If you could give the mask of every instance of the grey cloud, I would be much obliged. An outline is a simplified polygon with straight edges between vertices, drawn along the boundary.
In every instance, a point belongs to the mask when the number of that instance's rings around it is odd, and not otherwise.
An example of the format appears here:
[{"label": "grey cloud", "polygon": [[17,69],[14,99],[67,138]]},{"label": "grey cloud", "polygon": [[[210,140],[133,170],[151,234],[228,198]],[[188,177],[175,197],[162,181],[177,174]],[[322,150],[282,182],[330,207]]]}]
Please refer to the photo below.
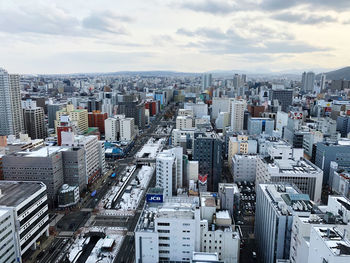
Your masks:
[{"label": "grey cloud", "polygon": [[201,12],[210,13],[215,15],[220,14],[224,14],[224,15],[232,13],[236,11],[250,11],[254,10],[277,11],[285,10],[291,8],[300,6],[304,6],[310,9],[317,10],[323,10],[325,9],[341,11],[348,10],[350,9],[350,0],[338,0],[334,1],[328,0],[262,0],[261,2],[249,0],[201,0],[183,1],[178,4],[178,0],[174,1],[174,3],[182,8],[187,9],[194,11]]},{"label": "grey cloud", "polygon": [[119,16],[109,12],[95,13],[82,19],[79,19],[61,9],[53,8],[41,9],[41,10],[26,8],[13,10],[0,10],[0,31],[10,33],[28,33],[52,35],[74,36],[81,37],[88,37],[96,35],[99,33],[122,34],[126,34],[126,30],[124,27],[124,23],[133,21],[132,19],[126,16]]},{"label": "grey cloud", "polygon": [[199,28],[199,29],[192,31],[181,29],[177,31],[182,35],[185,31],[185,35],[191,37],[191,41],[184,47],[192,48],[196,48],[202,52],[218,54],[247,54],[251,53],[256,54],[268,54],[291,53],[305,53],[310,52],[325,51],[330,49],[312,46],[306,43],[302,42],[288,39],[288,37],[293,38],[292,36],[286,35],[285,38],[278,38],[274,39],[270,36],[273,35],[278,36],[279,33],[274,31],[271,28],[267,35],[268,36],[258,34],[258,37],[245,38],[240,35],[234,30],[230,29],[225,32],[215,28]]},{"label": "grey cloud", "polygon": [[201,1],[186,1],[179,3],[182,8],[209,13],[218,14],[227,14],[232,12],[236,6],[236,3],[233,1],[226,1],[208,0],[205,0]]},{"label": "grey cloud", "polygon": [[335,18],[329,15],[319,15],[315,14],[311,15],[304,13],[294,13],[290,12],[286,11],[288,12],[284,12],[276,14],[271,16],[271,18],[282,21],[291,23],[304,24],[315,25],[313,24],[327,23],[335,22],[339,21]]}]

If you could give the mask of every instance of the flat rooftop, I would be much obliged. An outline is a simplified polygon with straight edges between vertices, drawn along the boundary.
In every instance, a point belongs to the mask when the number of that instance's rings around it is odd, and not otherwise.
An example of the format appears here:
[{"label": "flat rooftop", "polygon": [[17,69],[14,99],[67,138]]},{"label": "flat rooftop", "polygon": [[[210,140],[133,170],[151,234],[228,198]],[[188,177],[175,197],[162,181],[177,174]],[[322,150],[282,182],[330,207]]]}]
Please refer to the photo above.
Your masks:
[{"label": "flat rooftop", "polygon": [[304,173],[311,174],[317,174],[322,172],[322,170],[315,165],[308,161],[304,159],[301,159],[297,161],[293,159],[276,159],[272,160],[268,158],[266,158],[262,159],[272,167],[277,167],[279,168],[279,172],[283,174],[306,174]]},{"label": "flat rooftop", "polygon": [[20,204],[27,199],[32,195],[46,186],[43,183],[39,182],[28,182],[6,181],[0,181],[0,188],[1,192],[0,199],[0,206],[3,206],[14,207]]},{"label": "flat rooftop", "polygon": [[315,230],[317,234],[321,237],[323,241],[331,252],[336,256],[346,256],[350,258],[350,243],[348,240],[344,239],[339,229],[322,226],[323,227],[314,227]]}]

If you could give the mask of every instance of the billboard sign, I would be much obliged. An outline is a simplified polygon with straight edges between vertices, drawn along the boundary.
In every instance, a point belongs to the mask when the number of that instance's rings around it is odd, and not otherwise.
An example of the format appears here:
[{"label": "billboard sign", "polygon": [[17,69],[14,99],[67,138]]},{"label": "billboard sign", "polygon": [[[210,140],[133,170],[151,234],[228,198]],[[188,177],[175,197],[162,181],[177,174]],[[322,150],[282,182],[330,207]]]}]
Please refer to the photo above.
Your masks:
[{"label": "billboard sign", "polygon": [[146,197],[147,202],[150,203],[162,203],[163,201],[163,195],[161,194],[147,194]]}]

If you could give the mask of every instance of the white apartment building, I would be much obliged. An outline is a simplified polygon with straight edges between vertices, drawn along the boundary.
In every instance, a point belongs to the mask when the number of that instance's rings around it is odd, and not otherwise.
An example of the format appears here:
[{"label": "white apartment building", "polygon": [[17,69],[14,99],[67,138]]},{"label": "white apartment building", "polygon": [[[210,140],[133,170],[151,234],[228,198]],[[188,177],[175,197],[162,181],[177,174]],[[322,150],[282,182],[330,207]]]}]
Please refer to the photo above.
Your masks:
[{"label": "white apartment building", "polygon": [[149,263],[168,262],[191,262],[193,252],[200,250],[200,215],[198,207],[198,198],[178,197],[166,198],[163,203],[147,203],[141,215],[138,223],[135,229],[135,262]]},{"label": "white apartment building", "polygon": [[246,108],[247,105],[245,100],[235,100],[231,102],[231,106],[230,110],[231,114],[231,127],[232,131],[237,132],[239,132],[243,130],[244,116],[244,112]]},{"label": "white apartment building", "polygon": [[115,115],[112,117],[107,118],[105,121],[105,140],[108,141],[119,141],[120,139],[120,120],[125,118],[125,115],[121,115],[123,114],[119,115]]},{"label": "white apartment building", "polygon": [[200,224],[201,232],[201,252],[213,253],[217,252],[219,260],[225,263],[239,263],[240,243],[240,236],[232,224],[232,221],[228,211],[226,210],[216,212],[215,216],[216,220],[216,224],[212,225],[209,225],[207,220],[201,220]]},{"label": "white apartment building", "polygon": [[182,188],[183,186],[183,148],[181,147],[175,147],[167,150],[164,152],[168,152],[174,155],[176,159],[176,188]]},{"label": "white apartment building", "polygon": [[321,201],[321,196],[323,176],[323,171],[319,168],[304,158],[274,159],[270,157],[266,157],[258,156],[256,163],[256,185],[261,183],[274,182],[286,182],[295,184],[304,194],[308,194],[312,200],[318,203]]},{"label": "white apartment building", "polygon": [[292,185],[288,184],[261,184],[256,186],[257,191],[256,196],[255,230],[255,235],[261,261],[267,263],[274,263],[279,259],[289,259],[290,255],[291,234],[294,215],[308,216],[311,214],[312,204],[309,199],[308,195],[299,193],[299,190]]},{"label": "white apartment building", "polygon": [[193,118],[189,116],[177,116],[176,121],[176,129],[188,129],[193,128]]},{"label": "white apartment building", "polygon": [[120,119],[120,140],[123,141],[130,141],[134,139],[135,135],[135,129],[134,118],[123,118],[125,119]]},{"label": "white apartment building", "polygon": [[239,182],[244,181],[255,182],[256,176],[256,165],[257,155],[255,154],[235,154],[233,158],[232,159],[232,170],[231,170],[234,180],[234,182]]},{"label": "white apartment building", "polygon": [[212,103],[211,110],[212,108],[211,114],[211,118],[215,120],[216,120],[221,112],[230,112],[230,104],[232,99],[228,98],[225,98],[215,97],[212,99]]},{"label": "white apartment building", "polygon": [[44,234],[48,235],[49,221],[46,188],[45,183],[37,182],[0,181],[0,188],[1,193],[0,198],[0,217],[6,217],[1,221],[0,228],[4,229],[0,234],[4,239],[0,241],[1,243],[5,245],[5,248],[1,247],[0,250],[1,262],[14,262],[13,257],[18,258],[22,263],[21,256],[30,248],[35,249],[37,240]]},{"label": "white apartment building", "polygon": [[174,194],[176,194],[176,189],[177,184],[176,180],[177,178],[177,162],[175,154],[174,154],[170,152],[162,152],[157,155],[156,160],[156,186],[159,188],[163,188],[164,190],[164,196],[170,196],[170,197]]},{"label": "white apartment building", "polygon": [[112,117],[105,119],[104,123],[105,125],[105,140],[108,141],[112,142],[114,141],[118,141],[119,125],[119,123],[117,119],[115,118],[110,118]]}]

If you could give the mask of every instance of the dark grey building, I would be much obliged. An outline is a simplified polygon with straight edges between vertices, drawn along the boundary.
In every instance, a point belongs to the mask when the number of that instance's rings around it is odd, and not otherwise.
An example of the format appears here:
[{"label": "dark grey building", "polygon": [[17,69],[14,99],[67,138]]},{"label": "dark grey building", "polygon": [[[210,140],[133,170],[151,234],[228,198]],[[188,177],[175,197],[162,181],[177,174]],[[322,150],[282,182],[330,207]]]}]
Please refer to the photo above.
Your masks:
[{"label": "dark grey building", "polygon": [[25,130],[31,139],[45,139],[47,136],[47,131],[45,123],[45,117],[43,108],[39,107],[34,107],[32,108],[27,108],[23,110],[24,124]]},{"label": "dark grey building", "polygon": [[338,163],[339,168],[350,168],[350,140],[343,140],[336,143],[324,142],[320,142],[316,144],[316,148],[315,163],[317,166],[323,170],[323,184],[329,184],[329,178],[330,164],[332,160]]},{"label": "dark grey building", "polygon": [[342,138],[343,137],[347,137],[347,136],[350,131],[350,116],[339,116],[337,117],[336,130],[340,132]]},{"label": "dark grey building", "polygon": [[85,152],[83,148],[75,147],[71,147],[73,148],[68,148],[62,152],[63,171],[64,177],[64,183],[73,186],[79,186],[80,193],[85,190],[87,186],[86,183],[86,171]]},{"label": "dark grey building", "polygon": [[207,183],[208,185],[208,190],[214,192],[218,192],[218,185],[222,172],[223,148],[223,141],[213,134],[207,134],[203,136],[201,135],[196,138],[194,142],[194,152],[193,159],[199,162],[199,174],[203,176],[204,175],[208,175]]},{"label": "dark grey building", "polygon": [[63,104],[49,104],[48,106],[47,104],[48,116],[48,127],[51,128],[55,128],[55,124],[54,122],[56,119],[56,112],[62,109],[63,108]]},{"label": "dark grey building", "polygon": [[281,106],[281,110],[285,112],[289,112],[288,111],[289,106],[291,106],[293,102],[293,90],[283,89],[285,90],[271,90],[270,95],[270,100],[278,100]]},{"label": "dark grey building", "polygon": [[145,126],[145,104],[142,102],[137,101],[133,101],[131,102],[118,102],[118,106],[117,111],[118,114],[124,114],[126,118],[134,118],[135,122],[135,125],[137,125],[139,129],[143,129]]}]

